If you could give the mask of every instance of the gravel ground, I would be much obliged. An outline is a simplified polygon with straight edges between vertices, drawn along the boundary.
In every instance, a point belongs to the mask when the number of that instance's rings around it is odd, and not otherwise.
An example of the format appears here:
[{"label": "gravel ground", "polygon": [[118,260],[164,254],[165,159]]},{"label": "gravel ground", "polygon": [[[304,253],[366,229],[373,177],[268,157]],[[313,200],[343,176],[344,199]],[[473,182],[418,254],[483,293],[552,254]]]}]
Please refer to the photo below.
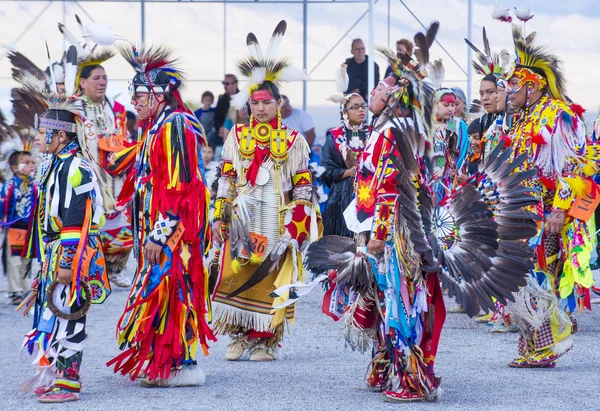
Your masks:
[{"label": "gravel ground", "polygon": [[[32,394],[19,392],[18,385],[30,376],[32,371],[26,360],[19,360],[19,350],[24,334],[31,328],[30,320],[13,311],[13,307],[4,302],[0,303],[0,410],[28,409],[95,410],[148,410],[169,408],[175,410],[333,410],[397,409],[403,407],[412,410],[583,410],[600,409],[600,357],[598,350],[600,331],[600,315],[597,310],[578,315],[580,333],[575,336],[575,347],[551,370],[516,370],[506,366],[516,353],[517,334],[491,334],[486,326],[477,324],[462,314],[448,314],[438,353],[436,372],[442,379],[443,394],[439,403],[390,404],[383,402],[380,394],[367,391],[363,379],[370,358],[344,347],[342,327],[320,312],[322,293],[314,292],[299,303],[296,323],[284,338],[281,360],[270,363],[228,362],[223,359],[228,338],[222,338],[211,346],[210,356],[198,359],[206,373],[208,382],[200,388],[144,389],[134,382],[113,373],[104,363],[119,353],[116,343],[114,329],[125,303],[127,291],[117,288],[104,304],[92,307],[88,315],[88,341],[84,356],[82,401],[58,405],[40,405]],[[447,307],[455,305],[447,300]]]}]

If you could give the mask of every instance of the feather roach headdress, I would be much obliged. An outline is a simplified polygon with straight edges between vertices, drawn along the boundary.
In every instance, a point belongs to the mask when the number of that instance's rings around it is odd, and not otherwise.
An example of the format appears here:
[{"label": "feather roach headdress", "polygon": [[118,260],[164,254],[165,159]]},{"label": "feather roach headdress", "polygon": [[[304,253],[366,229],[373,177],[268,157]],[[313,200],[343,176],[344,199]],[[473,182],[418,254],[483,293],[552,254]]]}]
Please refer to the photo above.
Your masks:
[{"label": "feather roach headdress", "polygon": [[134,46],[126,48],[121,48],[120,53],[136,72],[130,83],[130,95],[132,96],[136,93],[150,93],[157,94],[174,93],[182,87],[185,77],[178,65],[179,59],[172,57],[172,50],[166,47],[142,47],[138,49]]},{"label": "feather roach headdress", "polygon": [[[75,134],[83,155],[92,167],[95,175],[98,180],[105,209],[110,210],[114,209],[114,199],[112,193],[112,182],[111,178],[94,159],[94,158],[86,148],[86,140],[83,123],[84,110],[82,100],[74,94],[74,87],[76,79],[76,72],[77,50],[75,46],[70,46],[67,52],[65,75],[65,88],[68,93],[57,94],[46,89],[40,89],[39,84],[33,77],[21,77],[19,90],[20,94],[28,96],[30,100],[45,109],[41,115],[35,114],[34,125],[35,130],[42,128],[46,130],[46,141],[50,144],[54,131],[60,131]],[[74,121],[66,121],[60,118],[58,112],[66,111],[73,114]]]},{"label": "feather roach headdress", "polygon": [[471,61],[476,72],[484,76],[492,74],[498,78],[502,76],[510,61],[510,55],[508,51],[504,49],[499,52],[501,53],[492,53],[489,41],[487,37],[485,26],[482,32],[483,38],[484,52],[482,52],[471,42],[467,39],[464,40],[470,48],[476,53],[476,60]]},{"label": "feather roach headdress", "polygon": [[280,82],[285,82],[306,80],[307,76],[303,71],[291,66],[287,58],[280,58],[275,55],[284,35],[287,27],[286,20],[281,20],[274,31],[265,54],[262,50],[256,37],[252,32],[248,34],[246,40],[249,54],[247,58],[238,63],[238,68],[241,74],[248,78],[248,83],[236,95],[232,96],[231,102],[232,106],[238,109],[244,108],[251,94],[261,85],[266,82],[272,83],[275,88],[278,88]]},{"label": "feather roach headdress", "polygon": [[562,63],[556,56],[549,53],[546,47],[535,44],[535,36],[531,35],[524,39],[522,30],[519,26],[513,25],[513,38],[515,47],[516,57],[515,61],[511,70],[506,76],[507,81],[514,77],[519,78],[519,83],[522,87],[528,82],[532,82],[536,84],[541,88],[547,88],[549,95],[553,98],[567,100],[565,89],[565,81],[562,67]]},{"label": "feather roach headdress", "polygon": [[430,140],[433,133],[433,109],[435,89],[429,78],[430,75],[426,69],[430,65],[429,60],[430,56],[429,52],[439,29],[439,22],[433,22],[426,33],[419,32],[414,37],[416,62],[408,55],[398,55],[389,48],[377,47],[377,51],[389,62],[399,80],[393,94],[399,104],[411,108],[418,133],[423,135]]}]

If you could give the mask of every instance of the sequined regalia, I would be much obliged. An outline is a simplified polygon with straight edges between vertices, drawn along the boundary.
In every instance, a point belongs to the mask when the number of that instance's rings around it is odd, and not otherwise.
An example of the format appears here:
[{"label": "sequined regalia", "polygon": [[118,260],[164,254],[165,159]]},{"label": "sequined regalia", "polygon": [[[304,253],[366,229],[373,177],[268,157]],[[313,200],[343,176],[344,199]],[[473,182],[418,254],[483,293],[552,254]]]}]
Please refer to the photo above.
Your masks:
[{"label": "sequined regalia", "polygon": [[[592,284],[592,274],[589,266],[591,246],[590,235],[586,222],[590,215],[582,212],[581,205],[585,204],[592,192],[592,181],[586,174],[591,168],[586,157],[586,127],[582,116],[583,108],[568,101],[565,95],[562,74],[557,58],[547,53],[544,48],[536,45],[532,38],[523,39],[520,30],[515,27],[513,31],[517,60],[506,79],[517,78],[521,87],[528,87],[530,82],[536,84],[543,93],[539,101],[531,102],[527,88],[527,102],[515,115],[509,136],[512,141],[513,157],[525,154],[527,159],[520,168],[531,176],[523,184],[535,194],[538,201],[530,210],[539,216],[538,232],[529,242],[535,253],[529,283],[520,293],[515,304],[509,306],[514,322],[520,329],[519,357],[509,365],[515,367],[552,367],[556,365],[556,359],[572,347],[573,322],[569,315],[576,310],[579,298]],[[564,224],[559,234],[552,234],[547,231],[547,220],[552,212],[565,214]]]},{"label": "sequined regalia", "polygon": [[[122,54],[137,72],[132,82],[132,93],[170,93],[178,102],[178,109],[167,107],[155,117],[141,123],[137,143],[116,155],[114,166],[118,172],[128,171],[128,177],[118,204],[133,200],[132,218],[134,235],[134,253],[137,260],[137,269],[124,312],[117,325],[117,337],[122,353],[107,364],[123,374],[129,373],[133,380],[139,375],[147,376],[145,381],[153,385],[198,385],[205,381],[200,369],[196,365],[196,353],[199,347],[204,354],[208,354],[208,340],[215,340],[207,322],[210,316],[207,273],[202,260],[210,239],[208,215],[210,193],[205,184],[201,169],[201,145],[205,142],[196,119],[180,100],[179,91],[183,76],[169,50],[161,47],[142,49],[123,49]],[[163,247],[159,264],[152,265],[147,259],[143,246],[151,242]],[[194,382],[187,379],[194,374]]]}]

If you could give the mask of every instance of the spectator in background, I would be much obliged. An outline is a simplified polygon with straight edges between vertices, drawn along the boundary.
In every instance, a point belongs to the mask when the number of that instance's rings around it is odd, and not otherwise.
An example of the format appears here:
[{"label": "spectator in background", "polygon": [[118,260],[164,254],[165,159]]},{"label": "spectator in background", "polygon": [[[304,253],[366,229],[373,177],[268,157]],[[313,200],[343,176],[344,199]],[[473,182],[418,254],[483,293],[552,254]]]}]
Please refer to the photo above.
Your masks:
[{"label": "spectator in background", "polygon": [[305,138],[311,148],[315,140],[315,127],[311,116],[302,110],[293,108],[287,96],[283,95],[282,96],[283,103],[280,108],[283,124],[290,128],[299,131]]},{"label": "spectator in background", "polygon": [[376,62],[374,65],[375,69],[374,84],[369,86],[368,81],[368,57],[366,54],[366,49],[362,39],[353,39],[351,47],[351,52],[353,57],[347,59],[345,63],[347,66],[347,72],[349,79],[349,84],[345,94],[353,93],[357,93],[361,95],[365,101],[368,101],[368,94],[371,88],[376,86],[379,82],[380,77],[379,72],[379,67]]},{"label": "spectator in background", "polygon": [[218,142],[217,146],[222,146],[224,140],[227,136],[227,132],[223,127],[229,113],[231,96],[239,92],[238,84],[238,80],[236,76],[232,74],[226,74],[222,83],[223,84],[225,93],[219,96],[215,109],[214,118],[214,127],[219,137],[221,137]]},{"label": "spectator in background", "polygon": [[466,102],[466,97],[464,92],[461,88],[457,87],[450,88],[453,90],[456,97],[455,116],[461,119],[466,122],[467,120],[466,111],[467,107]]},{"label": "spectator in background", "polygon": [[215,128],[215,108],[212,106],[214,102],[214,97],[213,93],[209,91],[205,91],[202,95],[201,102],[202,106],[194,112],[195,115],[202,125],[209,143],[215,146],[219,143],[217,134]]},{"label": "spectator in background", "polygon": [[137,117],[135,113],[131,111],[126,111],[126,127],[128,135],[127,136],[128,140],[135,141],[137,141],[138,128],[138,124]]},{"label": "spectator in background", "polygon": [[[405,54],[412,57],[413,53],[414,45],[410,40],[406,39],[401,39],[396,42],[396,54],[399,58],[401,54]],[[394,74],[393,69],[390,64],[387,68],[384,79]]]}]

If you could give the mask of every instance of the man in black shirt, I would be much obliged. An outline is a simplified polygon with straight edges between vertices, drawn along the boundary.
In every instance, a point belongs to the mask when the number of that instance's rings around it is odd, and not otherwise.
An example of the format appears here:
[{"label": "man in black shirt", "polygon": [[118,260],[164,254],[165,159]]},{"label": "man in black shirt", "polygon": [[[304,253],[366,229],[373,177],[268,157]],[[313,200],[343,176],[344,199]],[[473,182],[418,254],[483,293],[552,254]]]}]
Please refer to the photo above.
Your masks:
[{"label": "man in black shirt", "polygon": [[219,96],[215,110],[214,117],[214,123],[215,129],[221,138],[219,146],[223,144],[223,140],[227,135],[222,135],[223,131],[222,130],[224,124],[227,117],[230,106],[230,102],[231,96],[236,94],[239,92],[238,85],[238,80],[236,76],[232,74],[226,74],[222,83],[223,84],[225,93]]},{"label": "man in black shirt", "polygon": [[364,42],[360,39],[355,39],[352,41],[351,52],[354,57],[346,59],[347,72],[349,79],[349,86],[345,93],[350,93],[352,92],[359,93],[365,101],[368,101],[368,93],[370,89],[376,86],[379,82],[380,77],[379,72],[379,67],[376,62],[374,65],[375,69],[375,82],[371,85],[368,84],[368,59]]}]

